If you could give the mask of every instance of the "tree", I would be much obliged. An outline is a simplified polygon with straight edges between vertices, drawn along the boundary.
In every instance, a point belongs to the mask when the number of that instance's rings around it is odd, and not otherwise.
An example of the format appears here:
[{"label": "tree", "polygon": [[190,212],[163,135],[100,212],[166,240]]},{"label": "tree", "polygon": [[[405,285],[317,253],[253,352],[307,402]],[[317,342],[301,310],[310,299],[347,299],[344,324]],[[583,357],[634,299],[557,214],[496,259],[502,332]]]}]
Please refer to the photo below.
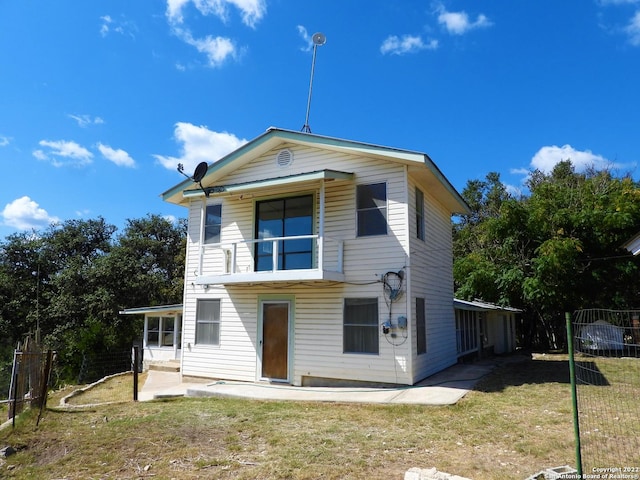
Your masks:
[{"label": "tree", "polygon": [[38,325],[44,344],[58,352],[58,362],[68,379],[77,375],[82,356],[87,351],[101,352],[130,347],[132,341],[142,335],[141,321],[120,316],[119,311],[127,307],[180,302],[182,297],[186,230],[185,222],[174,224],[156,214],[145,218],[128,220],[123,234],[114,238],[116,227],[107,223],[101,218],[89,220],[72,220],[53,225],[44,231],[16,234],[8,237],[0,246],[0,355],[7,356],[17,341],[29,333],[35,333]]},{"label": "tree", "polygon": [[593,170],[577,174],[569,160],[558,164],[551,173],[533,171],[528,183],[530,194],[517,199],[498,195],[499,176],[488,174],[486,182],[469,182],[463,194],[474,212],[454,226],[456,295],[463,298],[479,298],[524,309],[523,324],[528,327],[520,332],[525,344],[548,348],[564,347],[564,312],[587,307],[614,308],[630,308],[637,304],[640,287],[638,279],[639,262],[620,247],[640,226],[640,188],[630,177],[615,178],[610,172]]}]

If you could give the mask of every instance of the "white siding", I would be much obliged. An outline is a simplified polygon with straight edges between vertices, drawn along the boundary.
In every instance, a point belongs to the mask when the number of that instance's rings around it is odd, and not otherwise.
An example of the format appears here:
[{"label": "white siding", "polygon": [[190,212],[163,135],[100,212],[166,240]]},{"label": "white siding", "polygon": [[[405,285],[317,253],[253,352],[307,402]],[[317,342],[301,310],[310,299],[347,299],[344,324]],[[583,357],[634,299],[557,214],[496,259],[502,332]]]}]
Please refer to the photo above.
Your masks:
[{"label": "white siding", "polygon": [[[300,384],[304,376],[376,382],[410,384],[455,362],[455,332],[452,302],[451,241],[450,215],[425,190],[426,242],[415,241],[415,211],[410,199],[408,209],[405,166],[396,163],[295,145],[282,145],[294,153],[294,163],[285,170],[275,165],[275,156],[281,148],[275,149],[239,169],[224,179],[225,185],[325,169],[355,172],[355,180],[327,182],[325,186],[325,238],[344,241],[344,263],[345,283],[317,282],[224,287],[195,285],[203,201],[194,201],[190,207],[185,284],[182,374],[188,376],[254,381],[259,377],[258,312],[260,296],[295,296],[293,351],[289,360],[293,363],[293,383]],[[412,298],[404,298],[393,304],[392,323],[396,323],[399,316],[415,319],[414,313],[406,307],[415,304],[415,295],[425,297],[427,310],[427,354],[411,361],[415,351],[415,336],[403,342],[402,333],[395,340],[379,332],[379,355],[343,354],[343,303],[345,297],[378,297],[379,325],[388,320],[389,314],[380,279],[385,272],[402,270],[409,262],[410,244],[411,256]],[[210,202],[222,201],[222,244],[253,238],[255,202],[261,199],[300,193],[314,193],[318,199],[319,186],[318,182],[254,193],[251,199],[235,196],[211,197]],[[388,203],[388,235],[356,238],[356,184],[386,182]],[[196,302],[198,298],[221,298],[220,346],[199,346],[194,344]],[[237,265],[240,270],[253,262],[250,249],[238,253]],[[335,244],[328,242],[327,261],[335,261]],[[415,325],[411,323],[407,333],[415,332]],[[408,197],[413,200],[413,184]],[[319,209],[316,200],[316,223]]]},{"label": "white siding", "polygon": [[[455,317],[453,305],[452,236],[451,214],[434,198],[426,188],[418,185],[410,177],[409,188],[409,218],[411,249],[411,297],[410,301],[411,315],[411,335],[413,374],[414,383],[457,362],[455,335]],[[416,355],[415,297],[425,298],[427,349],[426,354]],[[425,209],[425,241],[418,240],[415,217],[415,190],[416,186],[424,193]]]}]

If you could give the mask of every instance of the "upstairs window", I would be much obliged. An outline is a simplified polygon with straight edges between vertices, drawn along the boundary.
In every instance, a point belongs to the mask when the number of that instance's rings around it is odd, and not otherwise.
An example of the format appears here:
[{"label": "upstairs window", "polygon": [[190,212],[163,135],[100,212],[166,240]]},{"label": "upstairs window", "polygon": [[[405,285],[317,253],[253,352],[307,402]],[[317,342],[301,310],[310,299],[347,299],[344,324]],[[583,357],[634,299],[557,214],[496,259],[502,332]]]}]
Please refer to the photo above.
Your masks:
[{"label": "upstairs window", "polygon": [[307,269],[313,268],[313,259],[314,241],[310,238],[291,239],[290,237],[313,235],[313,195],[308,195],[261,201],[256,203],[256,239],[262,239],[289,237],[289,240],[280,240],[276,242],[278,255],[276,268],[274,268],[273,255],[274,241],[257,242],[255,247],[256,271]]},{"label": "upstairs window", "polygon": [[207,205],[205,213],[204,224],[203,240],[205,244],[211,244],[220,243],[221,226],[222,222],[221,213],[222,204],[216,204],[212,205]]},{"label": "upstairs window", "polygon": [[387,235],[387,198],[386,183],[381,183],[358,185],[356,195],[357,221],[357,236]]},{"label": "upstairs window", "polygon": [[422,191],[416,188],[415,193],[415,197],[416,203],[415,207],[416,213],[416,230],[417,238],[424,241],[425,239],[425,226],[424,203],[424,195]]}]

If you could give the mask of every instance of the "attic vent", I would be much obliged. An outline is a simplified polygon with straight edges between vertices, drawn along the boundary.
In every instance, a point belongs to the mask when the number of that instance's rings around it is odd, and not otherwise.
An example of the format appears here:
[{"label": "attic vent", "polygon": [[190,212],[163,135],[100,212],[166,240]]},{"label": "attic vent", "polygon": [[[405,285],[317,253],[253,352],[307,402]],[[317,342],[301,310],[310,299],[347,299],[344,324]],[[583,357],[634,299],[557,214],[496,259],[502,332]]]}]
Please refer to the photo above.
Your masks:
[{"label": "attic vent", "polygon": [[287,149],[283,149],[278,153],[276,157],[276,161],[277,165],[281,168],[285,168],[291,165],[293,161],[293,153]]}]

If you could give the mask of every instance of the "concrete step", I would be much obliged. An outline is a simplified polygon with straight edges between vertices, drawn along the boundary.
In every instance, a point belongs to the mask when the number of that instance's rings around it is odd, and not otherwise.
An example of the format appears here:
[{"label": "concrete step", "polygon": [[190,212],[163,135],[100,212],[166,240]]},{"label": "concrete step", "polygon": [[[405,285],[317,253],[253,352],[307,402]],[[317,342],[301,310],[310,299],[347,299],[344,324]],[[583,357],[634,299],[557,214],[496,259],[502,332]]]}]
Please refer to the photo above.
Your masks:
[{"label": "concrete step", "polygon": [[150,370],[169,372],[180,372],[180,362],[177,360],[173,361],[163,361],[153,362],[149,363],[148,368]]}]

